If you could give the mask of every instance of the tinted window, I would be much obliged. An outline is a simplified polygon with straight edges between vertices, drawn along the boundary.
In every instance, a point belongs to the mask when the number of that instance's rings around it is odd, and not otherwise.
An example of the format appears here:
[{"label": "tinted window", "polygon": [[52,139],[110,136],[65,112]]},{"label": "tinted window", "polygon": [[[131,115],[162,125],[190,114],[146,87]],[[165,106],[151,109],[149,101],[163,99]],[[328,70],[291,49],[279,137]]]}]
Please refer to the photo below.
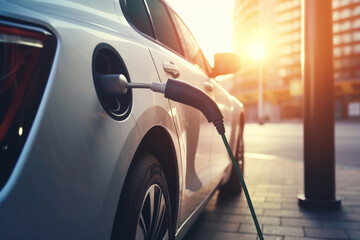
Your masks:
[{"label": "tinted window", "polygon": [[139,30],[144,33],[152,37],[154,37],[153,31],[152,29],[151,22],[146,9],[146,6],[143,0],[129,0],[125,1],[127,12],[130,22]]},{"label": "tinted window", "polygon": [[147,0],[147,2],[150,13],[153,23],[155,29],[156,37],[159,41],[166,45],[175,51],[181,54],[182,52],[172,21],[169,16],[167,9],[163,3],[161,1],[157,0]]},{"label": "tinted window", "polygon": [[206,71],[208,70],[207,67],[202,51],[192,34],[188,29],[181,19],[176,14],[172,12],[172,16],[173,16],[176,27],[179,33],[179,37],[183,47],[186,57],[193,63],[197,65]]}]

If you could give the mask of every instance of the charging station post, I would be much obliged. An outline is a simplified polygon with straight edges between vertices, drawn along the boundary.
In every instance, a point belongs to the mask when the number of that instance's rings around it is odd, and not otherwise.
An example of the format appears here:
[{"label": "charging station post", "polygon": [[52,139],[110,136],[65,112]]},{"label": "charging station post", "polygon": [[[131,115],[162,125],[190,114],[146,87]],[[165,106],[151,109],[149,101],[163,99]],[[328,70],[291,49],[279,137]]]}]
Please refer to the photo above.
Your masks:
[{"label": "charging station post", "polygon": [[332,29],[332,0],[319,1],[309,0],[302,0],[302,10],[303,28],[302,37],[303,41],[302,50],[303,54],[302,65],[302,72],[304,83],[304,183],[305,193],[298,197],[299,206],[317,209],[332,209],[339,208],[341,202],[335,198],[335,159],[334,126],[334,91]]}]

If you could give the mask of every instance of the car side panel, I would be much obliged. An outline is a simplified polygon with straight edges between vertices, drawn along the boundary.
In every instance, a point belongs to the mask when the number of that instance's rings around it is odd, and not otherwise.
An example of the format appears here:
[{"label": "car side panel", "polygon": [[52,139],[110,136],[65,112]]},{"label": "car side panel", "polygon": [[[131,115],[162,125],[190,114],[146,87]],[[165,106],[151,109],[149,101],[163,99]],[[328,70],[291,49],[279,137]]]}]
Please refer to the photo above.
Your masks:
[{"label": "car side panel", "polygon": [[[192,213],[209,195],[211,186],[211,178],[209,160],[209,155],[211,144],[211,137],[213,133],[213,127],[207,121],[200,111],[186,105],[170,101],[171,109],[173,115],[179,138],[179,143],[182,156],[182,167],[183,171],[182,180],[183,184],[180,193],[181,198],[180,203],[180,211],[179,227]],[[180,72],[179,79],[201,88],[204,77],[202,73],[191,64],[182,58],[160,46],[155,46],[151,48],[151,52],[160,77],[161,81],[166,82],[170,75],[165,72],[162,64],[165,62],[173,62],[179,68]]]},{"label": "car side panel", "polygon": [[[83,14],[76,3],[65,2],[66,7],[50,1],[46,4],[24,2],[18,6],[2,1],[0,15],[12,18],[17,18],[46,27],[55,34],[58,40],[58,47],[52,71],[37,115],[27,141],[13,173],[5,187],[0,191],[0,239],[109,239],[120,193],[128,169],[137,147],[150,126],[160,125],[167,129],[176,142],[175,128],[172,123],[169,102],[147,90],[134,92],[133,97],[134,101],[132,114],[126,119],[120,122],[109,117],[101,107],[94,88],[92,72],[92,54],[97,45],[104,42],[114,47],[123,58],[133,82],[159,81],[151,56],[147,47],[142,46],[143,39],[127,25],[122,25],[113,8],[112,1],[107,13],[102,10],[103,19],[94,18],[88,12]],[[96,15],[97,9],[88,9]]]},{"label": "car side panel", "polygon": [[[224,118],[225,130],[226,130],[225,134],[228,140],[233,153],[235,149],[235,138],[237,139],[236,133],[236,129],[239,124],[238,120],[239,116],[235,110],[236,106],[232,100],[232,98],[226,90],[216,81],[212,80],[213,87],[212,91],[207,93],[216,101],[218,106],[223,114]],[[229,166],[231,165],[231,161],[229,157],[220,135],[217,132],[213,137],[212,142],[211,155],[210,159],[211,167],[211,171],[214,183],[214,187],[217,187],[224,176],[224,173]]]}]

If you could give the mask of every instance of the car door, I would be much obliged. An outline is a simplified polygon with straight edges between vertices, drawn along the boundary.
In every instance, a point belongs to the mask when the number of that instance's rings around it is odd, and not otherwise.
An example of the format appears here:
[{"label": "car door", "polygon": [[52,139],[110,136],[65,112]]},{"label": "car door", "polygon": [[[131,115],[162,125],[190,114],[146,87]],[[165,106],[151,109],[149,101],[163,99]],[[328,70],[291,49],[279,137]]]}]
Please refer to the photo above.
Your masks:
[{"label": "car door", "polygon": [[[177,30],[179,33],[179,39],[182,44],[186,58],[197,68],[202,70],[200,76],[199,75],[200,86],[217,104],[221,111],[224,117],[224,123],[227,131],[225,133],[228,139],[231,139],[232,109],[232,105],[229,94],[227,92],[218,82],[208,76],[211,74],[211,68],[201,49],[192,34],[177,14],[171,10],[169,10]],[[227,153],[221,138],[216,131],[212,124],[207,125],[211,127],[208,131],[209,136],[211,136],[210,163],[212,181],[213,188],[217,187],[220,180],[222,179],[224,170],[229,164],[228,154]]]},{"label": "car door", "polygon": [[[181,226],[186,220],[209,195],[212,182],[210,173],[209,156],[211,144],[211,140],[212,128],[207,121],[201,112],[191,107],[170,100],[171,109],[177,130],[182,159],[180,168],[183,170],[180,193],[180,205],[179,226]],[[159,75],[161,81],[166,82],[168,78],[176,78],[189,83],[202,89],[206,76],[200,68],[196,67],[184,58],[183,48],[179,41],[178,36],[173,23],[170,18],[168,10],[165,4],[158,0],[146,0],[147,4],[154,27],[156,37],[159,42],[149,48]]]}]

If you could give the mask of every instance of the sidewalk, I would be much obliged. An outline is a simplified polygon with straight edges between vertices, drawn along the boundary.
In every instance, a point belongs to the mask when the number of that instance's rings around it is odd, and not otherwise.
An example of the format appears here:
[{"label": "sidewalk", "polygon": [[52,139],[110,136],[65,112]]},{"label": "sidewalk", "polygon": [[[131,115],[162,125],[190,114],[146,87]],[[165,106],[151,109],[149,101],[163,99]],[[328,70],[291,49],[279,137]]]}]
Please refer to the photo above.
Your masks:
[{"label": "sidewalk", "polygon": [[[341,168],[336,168],[336,194],[342,201],[342,209],[333,211],[312,211],[299,208],[297,201],[297,195],[303,192],[303,162],[280,160],[263,160],[246,158],[245,169],[245,178],[264,236],[265,240],[277,239],[281,240],[322,239],[360,239],[360,170]],[[186,236],[184,240],[207,239],[215,240],[250,239],[257,239],[256,231],[244,194],[231,199],[221,199],[216,192],[195,224]]]}]

